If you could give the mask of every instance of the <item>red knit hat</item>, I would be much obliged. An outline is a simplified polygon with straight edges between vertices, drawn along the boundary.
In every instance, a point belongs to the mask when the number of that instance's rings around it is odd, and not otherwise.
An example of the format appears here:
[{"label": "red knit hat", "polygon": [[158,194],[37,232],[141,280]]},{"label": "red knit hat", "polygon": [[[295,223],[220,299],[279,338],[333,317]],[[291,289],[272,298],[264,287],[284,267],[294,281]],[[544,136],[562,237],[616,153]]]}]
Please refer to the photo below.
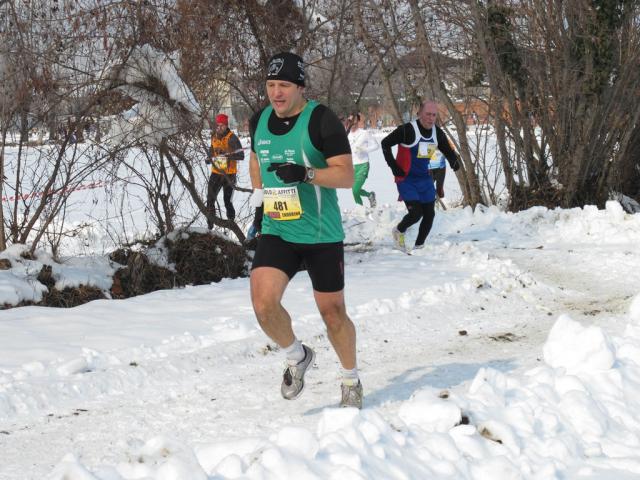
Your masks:
[{"label": "red knit hat", "polygon": [[224,124],[228,126],[228,116],[225,114],[221,114],[223,113],[219,114],[215,117],[216,123],[217,124]]}]

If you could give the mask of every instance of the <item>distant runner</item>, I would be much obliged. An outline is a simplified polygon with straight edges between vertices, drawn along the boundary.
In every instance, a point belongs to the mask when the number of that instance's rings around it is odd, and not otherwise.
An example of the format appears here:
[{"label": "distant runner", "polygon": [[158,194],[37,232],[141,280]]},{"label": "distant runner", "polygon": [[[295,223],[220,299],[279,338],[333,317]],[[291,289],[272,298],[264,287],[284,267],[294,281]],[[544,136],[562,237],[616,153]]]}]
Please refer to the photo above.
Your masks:
[{"label": "distant runner", "polygon": [[[413,224],[420,222],[414,249],[424,248],[424,243],[431,229],[435,213],[434,208],[436,193],[433,179],[429,170],[429,165],[432,160],[436,160],[437,150],[441,151],[447,159],[453,171],[457,171],[460,167],[458,155],[452,148],[444,131],[435,124],[438,110],[435,101],[424,101],[418,112],[418,119],[400,126],[382,140],[381,145],[385,159],[393,173],[399,194],[399,199],[405,202],[408,212],[398,225],[391,232],[397,248],[405,250],[405,232]],[[398,144],[397,158],[393,157],[392,148]]]},{"label": "distant runner", "polygon": [[348,132],[348,137],[351,147],[354,169],[355,180],[352,189],[354,199],[357,204],[363,205],[362,196],[367,197],[369,203],[372,208],[376,206],[376,196],[374,191],[368,192],[363,187],[368,177],[370,167],[369,154],[380,148],[378,143],[367,129],[364,128],[365,124],[363,116],[359,113],[355,113],[348,118],[350,128]]},{"label": "distant runner", "polygon": [[216,216],[215,205],[217,197],[221,189],[223,190],[223,199],[228,220],[235,220],[235,211],[232,201],[233,194],[237,179],[237,161],[244,160],[244,154],[240,140],[228,127],[229,120],[226,114],[221,113],[216,116],[216,127],[211,138],[210,158],[205,162],[211,165],[211,172],[208,185],[207,200],[207,206],[208,216],[207,220],[209,230],[214,226],[212,218]]}]

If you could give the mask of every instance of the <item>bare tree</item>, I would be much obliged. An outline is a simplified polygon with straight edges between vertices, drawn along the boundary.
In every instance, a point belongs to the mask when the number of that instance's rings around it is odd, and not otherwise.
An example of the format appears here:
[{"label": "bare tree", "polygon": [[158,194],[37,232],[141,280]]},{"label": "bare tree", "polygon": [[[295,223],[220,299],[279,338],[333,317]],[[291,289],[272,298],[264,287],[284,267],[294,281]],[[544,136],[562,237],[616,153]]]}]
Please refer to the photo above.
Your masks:
[{"label": "bare tree", "polygon": [[[599,7],[590,2],[480,2],[444,0],[355,1],[355,29],[376,66],[397,121],[402,121],[396,98],[408,98],[413,105],[427,97],[434,97],[447,107],[450,122],[455,128],[465,169],[457,174],[467,203],[490,202],[494,196],[487,190],[490,158],[475,158],[480,151],[472,148],[466,134],[465,105],[482,103],[495,130],[501,168],[514,210],[535,203],[570,206],[590,202],[602,205],[613,190],[637,195],[638,173],[630,166],[640,110],[628,99],[637,97],[639,88],[638,31],[639,5],[635,2],[615,1]],[[630,174],[634,181],[624,181]]]},{"label": "bare tree", "polygon": [[[562,3],[536,1],[523,4],[469,4],[478,30],[478,44],[492,90],[495,94],[494,110],[500,142],[511,145],[518,182],[509,184],[513,208],[520,208],[534,202],[571,206],[595,203],[602,206],[612,190],[624,189],[625,185],[620,176],[621,171],[631,172],[623,167],[640,115],[637,104],[628,100],[640,94],[638,17],[640,12],[637,2],[613,1],[600,8],[590,2],[581,1]],[[553,181],[560,183],[559,189],[554,186]]]},{"label": "bare tree", "polygon": [[[457,174],[467,204],[498,202],[497,179],[502,175],[514,210],[533,204],[573,206],[589,202],[601,205],[614,192],[639,197],[640,181],[638,167],[640,109],[632,99],[640,97],[640,4],[623,0],[607,2],[598,8],[586,0],[568,2],[483,2],[448,0],[266,0],[151,0],[85,1],[10,0],[0,3],[0,191],[4,200],[0,218],[0,250],[15,242],[30,242],[33,248],[44,239],[55,249],[78,227],[65,225],[71,194],[98,175],[112,183],[143,189],[149,224],[161,235],[209,214],[204,200],[207,171],[202,160],[207,159],[212,116],[234,99],[233,112],[243,130],[250,116],[265,105],[264,68],[270,55],[283,49],[301,54],[308,61],[308,92],[342,114],[383,104],[399,124],[425,99],[436,98],[446,109],[444,127],[452,130],[465,167]],[[481,105],[491,129],[467,129],[469,106]],[[214,216],[213,223],[245,239],[240,225]],[[496,135],[496,151],[489,151],[488,135]]]},{"label": "bare tree", "polygon": [[[71,3],[60,5],[43,0],[28,2],[13,0],[3,5],[4,21],[2,35],[6,49],[3,56],[10,58],[10,75],[23,86],[14,92],[20,95],[13,111],[9,111],[9,121],[16,123],[19,134],[17,144],[10,157],[3,155],[3,192],[10,200],[4,203],[1,235],[4,247],[8,239],[15,243],[25,243],[30,240],[33,250],[58,214],[62,211],[69,195],[107,161],[109,156],[100,151],[78,143],[82,138],[90,117],[95,113],[110,87],[102,81],[105,61],[109,60],[109,52],[98,46],[96,35],[107,28],[100,26],[95,10],[79,10]],[[31,130],[47,128],[64,131],[58,141],[49,145],[35,145],[31,138]],[[116,29],[111,26],[112,33],[117,37]],[[3,150],[6,144],[6,133],[3,140]]]}]

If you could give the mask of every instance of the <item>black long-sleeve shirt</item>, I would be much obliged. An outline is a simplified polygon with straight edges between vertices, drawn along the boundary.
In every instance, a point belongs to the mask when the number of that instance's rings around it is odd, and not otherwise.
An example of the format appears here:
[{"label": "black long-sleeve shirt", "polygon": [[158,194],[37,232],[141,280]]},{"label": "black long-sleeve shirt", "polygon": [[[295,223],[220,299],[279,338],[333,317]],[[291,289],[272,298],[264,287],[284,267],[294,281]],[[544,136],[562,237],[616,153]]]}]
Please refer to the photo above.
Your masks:
[{"label": "black long-sleeve shirt", "polygon": [[[324,105],[320,104],[312,111],[309,121],[308,130],[311,142],[318,151],[322,152],[325,158],[330,158],[334,156],[352,153],[346,132],[342,124],[334,112]],[[294,126],[300,114],[287,118],[279,118],[273,110],[268,120],[268,128],[270,132],[276,135],[283,135],[289,132]],[[252,151],[256,152],[253,143],[255,131],[260,117],[264,109],[262,109],[251,117],[249,124]]]},{"label": "black long-sleeve shirt", "polygon": [[[386,161],[389,165],[395,163],[395,159],[392,152],[392,147],[399,144],[403,144],[407,145],[412,144],[415,140],[415,131],[410,122],[398,127],[388,135],[381,141],[381,147]],[[438,148],[447,159],[451,167],[454,171],[458,169],[460,164],[458,155],[452,147],[446,134],[441,128],[435,125]],[[417,124],[421,134],[425,138],[431,137],[431,129],[424,128],[418,120]]]}]

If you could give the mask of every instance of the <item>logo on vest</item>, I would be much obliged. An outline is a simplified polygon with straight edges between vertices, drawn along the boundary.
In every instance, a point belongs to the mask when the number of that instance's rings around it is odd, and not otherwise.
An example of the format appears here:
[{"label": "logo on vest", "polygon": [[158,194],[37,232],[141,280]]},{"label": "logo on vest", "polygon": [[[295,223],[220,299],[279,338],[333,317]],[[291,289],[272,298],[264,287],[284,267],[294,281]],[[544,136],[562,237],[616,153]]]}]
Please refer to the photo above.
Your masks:
[{"label": "logo on vest", "polygon": [[258,146],[265,145],[270,145],[271,143],[271,141],[267,139],[268,140],[260,139],[257,144]]}]

